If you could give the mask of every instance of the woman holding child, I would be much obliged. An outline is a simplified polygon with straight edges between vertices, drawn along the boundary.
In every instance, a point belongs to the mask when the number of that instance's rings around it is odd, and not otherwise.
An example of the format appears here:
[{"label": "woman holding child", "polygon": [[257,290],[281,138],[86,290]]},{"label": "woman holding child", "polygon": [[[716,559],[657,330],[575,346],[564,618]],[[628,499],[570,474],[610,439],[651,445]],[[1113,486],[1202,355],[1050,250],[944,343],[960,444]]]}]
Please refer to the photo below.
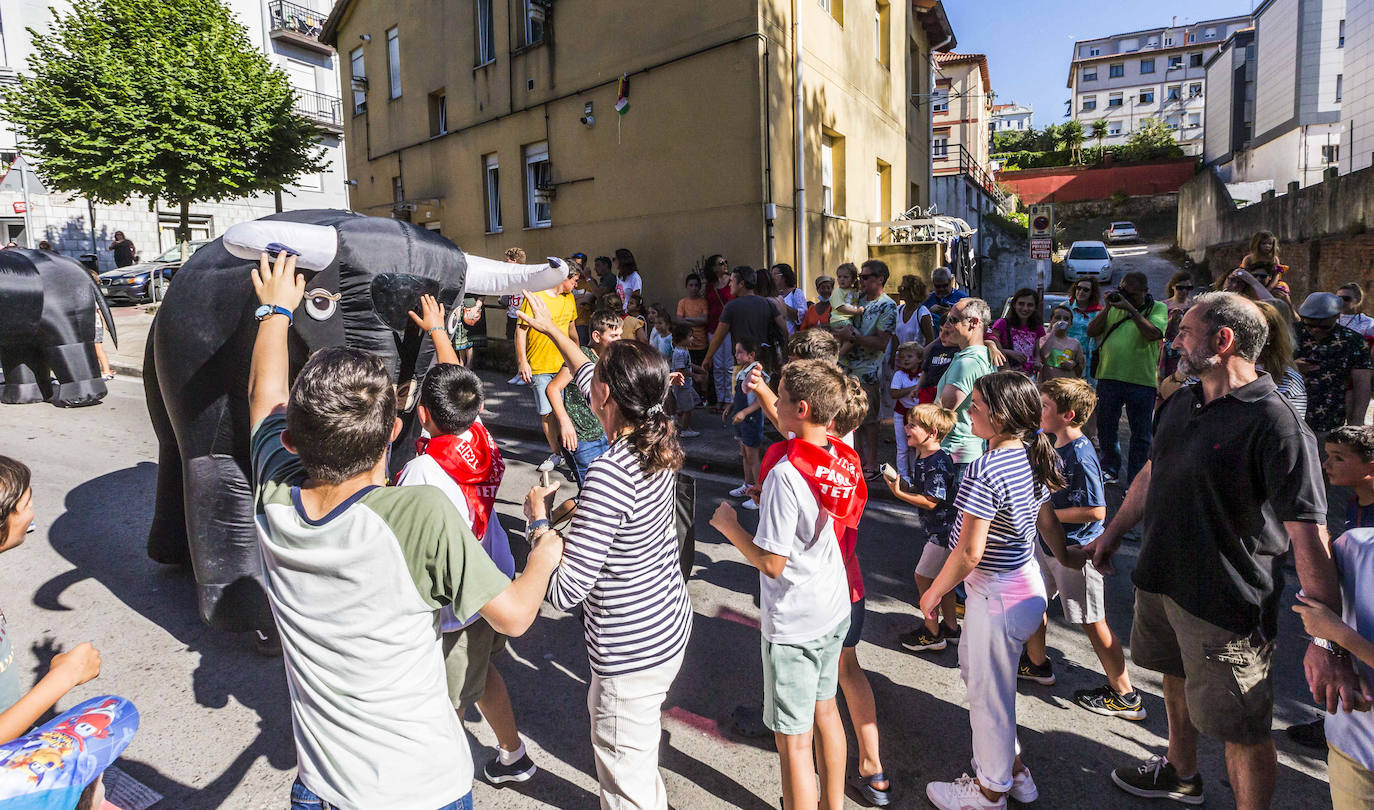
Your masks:
[{"label": "woman holding child", "polygon": [[564,558],[550,581],[549,602],[562,611],[582,604],[585,637],[592,673],[587,703],[591,721],[591,735],[603,807],[667,808],[666,790],[658,770],[661,706],[680,668],[691,629],[692,611],[681,570],[674,517],[676,474],[684,458],[673,421],[662,406],[669,389],[667,361],[654,349],[638,341],[622,340],[609,344],[594,364],[554,322],[538,296],[528,298],[533,314],[519,314],[530,326],[554,340],[611,441],[610,449],[590,464],[572,523],[560,532],[550,525],[548,502],[557,485],[532,488],[525,501],[527,536],[533,544],[549,532],[563,535]]}]

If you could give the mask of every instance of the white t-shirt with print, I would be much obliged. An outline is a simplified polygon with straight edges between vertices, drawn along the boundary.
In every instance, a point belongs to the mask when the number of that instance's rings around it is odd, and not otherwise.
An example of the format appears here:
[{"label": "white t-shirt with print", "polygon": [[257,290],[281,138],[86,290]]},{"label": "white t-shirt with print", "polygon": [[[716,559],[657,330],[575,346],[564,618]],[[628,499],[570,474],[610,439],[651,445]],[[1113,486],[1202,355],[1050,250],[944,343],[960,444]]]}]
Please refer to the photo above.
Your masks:
[{"label": "white t-shirt with print", "polygon": [[616,285],[616,291],[622,301],[623,311],[628,312],[628,301],[633,293],[642,291],[642,282],[641,277],[637,271],[629,274],[629,276],[623,279],[617,278]]},{"label": "white t-shirt with print", "polygon": [[[893,389],[901,389],[915,386],[920,376],[919,371],[914,378],[901,369],[898,369],[894,372],[890,387]],[[912,390],[911,393],[899,400],[900,404],[908,409],[914,408],[918,403],[918,394],[917,390]]]},{"label": "white t-shirt with print", "polygon": [[761,633],[767,641],[777,644],[799,644],[815,640],[832,631],[850,612],[849,592],[841,550],[835,534],[833,518],[822,510],[806,479],[785,457],[772,468],[763,484],[760,501],[759,522],[753,543],[763,550],[787,558],[783,571],[776,580],[760,573],[761,601]]}]

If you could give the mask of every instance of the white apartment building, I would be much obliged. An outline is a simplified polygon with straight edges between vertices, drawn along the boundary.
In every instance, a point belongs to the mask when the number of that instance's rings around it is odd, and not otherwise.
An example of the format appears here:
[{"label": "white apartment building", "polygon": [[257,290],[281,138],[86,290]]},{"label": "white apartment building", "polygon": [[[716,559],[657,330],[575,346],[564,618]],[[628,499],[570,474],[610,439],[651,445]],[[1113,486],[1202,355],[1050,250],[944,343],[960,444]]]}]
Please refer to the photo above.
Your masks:
[{"label": "white apartment building", "polygon": [[1186,154],[1201,154],[1206,93],[1206,61],[1233,32],[1250,26],[1250,16],[1235,16],[1179,25],[1176,19],[1168,26],[1075,42],[1067,84],[1071,92],[1071,117],[1080,121],[1089,133],[1094,122],[1105,119],[1108,126],[1107,146],[1124,144],[1132,132],[1145,120],[1158,117],[1175,130],[1178,141]]},{"label": "white apartment building", "polygon": [[1374,162],[1374,0],[1346,0],[1346,13],[1344,25],[1344,53],[1338,166],[1342,173],[1367,168]]},{"label": "white apartment building", "polygon": [[992,105],[992,117],[991,132],[1011,130],[1024,131],[1033,129],[1033,107],[1029,105],[1021,105],[1014,103]]},{"label": "white apartment building", "polygon": [[1212,91],[1208,104],[1204,162],[1215,167],[1224,183],[1244,185],[1267,184],[1280,193],[1293,181],[1305,186],[1320,182],[1324,171],[1340,162],[1342,100],[1344,93],[1344,55],[1349,52],[1346,37],[1346,0],[1263,0],[1254,11],[1254,31],[1240,33],[1229,39],[1207,66],[1207,82]]},{"label": "white apartment building", "polygon": [[[338,93],[338,57],[317,38],[334,0],[224,0],[248,30],[249,39],[285,71],[297,93],[296,111],[316,123],[327,168],[320,173],[304,177],[281,195],[281,209],[349,208],[342,138],[344,117]],[[32,168],[39,158],[20,154],[12,125],[0,120],[0,243],[11,240],[31,248],[46,239],[56,251],[75,257],[92,251],[91,213],[86,199],[48,191]],[[174,246],[179,210],[162,200],[150,212],[147,200],[135,199],[123,205],[95,205],[95,244],[102,271],[114,266],[108,247],[116,230],[122,231],[136,244],[140,258],[149,259]],[[0,86],[11,85],[26,67],[32,44],[28,29],[45,32],[51,24],[53,8],[64,14],[70,6],[63,0],[0,0]],[[251,198],[190,206],[192,240],[216,238],[230,225],[276,212],[278,203],[271,194]]]}]

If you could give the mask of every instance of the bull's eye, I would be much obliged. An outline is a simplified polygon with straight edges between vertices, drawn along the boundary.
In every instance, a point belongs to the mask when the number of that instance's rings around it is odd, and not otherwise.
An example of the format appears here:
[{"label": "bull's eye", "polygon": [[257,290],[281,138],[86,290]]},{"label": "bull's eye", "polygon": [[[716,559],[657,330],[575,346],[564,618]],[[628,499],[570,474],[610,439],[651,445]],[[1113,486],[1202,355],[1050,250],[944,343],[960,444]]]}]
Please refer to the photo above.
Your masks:
[{"label": "bull's eye", "polygon": [[306,311],[309,317],[318,321],[328,320],[336,313],[341,295],[337,293],[333,293],[325,289],[321,288],[307,291],[304,302]]}]

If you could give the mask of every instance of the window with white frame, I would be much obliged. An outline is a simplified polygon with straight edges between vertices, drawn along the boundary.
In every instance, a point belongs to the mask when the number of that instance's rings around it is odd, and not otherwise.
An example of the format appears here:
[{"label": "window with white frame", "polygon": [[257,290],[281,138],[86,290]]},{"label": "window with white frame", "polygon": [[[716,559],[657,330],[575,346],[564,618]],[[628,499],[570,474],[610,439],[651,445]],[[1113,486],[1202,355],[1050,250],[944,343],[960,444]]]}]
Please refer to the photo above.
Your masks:
[{"label": "window with white frame", "polygon": [[1180,117],[1176,116],[1170,116],[1166,118],[1166,126],[1171,130],[1176,131],[1180,129],[1181,123]]},{"label": "window with white frame", "polygon": [[547,141],[524,147],[526,206],[526,218],[528,227],[543,227],[551,225],[551,169]]},{"label": "window with white frame", "polygon": [[932,157],[939,159],[944,158],[948,156],[948,142],[950,129],[946,127],[933,130],[932,139]]},{"label": "window with white frame", "polygon": [[1174,85],[1166,88],[1166,99],[1169,101],[1179,101],[1182,97],[1182,89],[1180,85]]},{"label": "window with white frame", "polygon": [[823,135],[821,140],[820,157],[821,179],[821,212],[826,215],[834,215],[834,139],[828,135]]},{"label": "window with white frame", "polygon": [[1188,94],[1189,98],[1197,98],[1203,96],[1203,84],[1200,82],[1195,82],[1189,84],[1189,90]]},{"label": "window with white frame", "polygon": [[523,0],[525,11],[525,45],[541,44],[546,36],[544,31],[546,18],[546,0]]},{"label": "window with white frame", "polygon": [[890,3],[877,0],[875,4],[874,25],[874,52],[879,62],[885,67],[890,66]]},{"label": "window with white frame", "polygon": [[1189,53],[1189,68],[1195,68],[1202,67],[1204,62],[1204,54],[1200,52]]},{"label": "window with white frame", "polygon": [[493,0],[475,0],[477,42],[476,53],[476,65],[484,65],[495,60],[495,40],[494,33]]},{"label": "window with white frame", "polygon": [[1138,102],[1140,104],[1153,104],[1155,99],[1155,91],[1152,89],[1143,89],[1139,91]]},{"label": "window with white frame", "polygon": [[1108,125],[1108,136],[1120,136],[1122,133],[1122,123],[1119,121],[1110,121]]},{"label": "window with white frame", "polygon": [[1217,29],[1213,27],[1210,27],[1204,30],[1204,39],[1213,39],[1217,37]]},{"label": "window with white frame", "polygon": [[386,32],[388,60],[388,70],[390,86],[390,99],[400,98],[402,91],[400,65],[400,55],[398,29],[394,27]]},{"label": "window with white frame", "polygon": [[1168,61],[1167,70],[1171,71],[1181,69],[1183,66],[1183,54],[1176,54],[1168,57]]},{"label": "window with white frame", "polygon": [[1188,128],[1196,128],[1201,126],[1201,113],[1190,113],[1188,117]]},{"label": "window with white frame", "polygon": [[497,154],[493,153],[483,156],[484,197],[485,203],[485,232],[490,233],[498,233],[502,231],[500,199],[499,167]]},{"label": "window with white frame", "polygon": [[1124,105],[1123,92],[1114,92],[1109,94],[1107,105],[1109,108],[1114,107],[1120,107]]},{"label": "window with white frame", "polygon": [[1082,96],[1081,110],[1086,111],[1095,110],[1097,105],[1097,99],[1095,95]]},{"label": "window with white frame", "polygon": [[1124,76],[1124,63],[1117,63],[1109,65],[1109,78],[1119,78]]},{"label": "window with white frame", "polygon": [[1096,65],[1085,69],[1082,72],[1082,81],[1096,81],[1098,77]]},{"label": "window with white frame", "polygon": [[1343,48],[1345,44],[1345,39],[1346,21],[1343,19],[1339,21],[1338,30],[1338,48]]},{"label": "window with white frame", "polygon": [[1174,38],[1172,35],[1164,37],[1163,43],[1164,41],[1164,47],[1171,47],[1176,43]]},{"label": "window with white frame", "polygon": [[361,46],[350,51],[350,69],[351,73],[350,84],[352,90],[353,110],[355,115],[366,112],[366,74],[363,50]]},{"label": "window with white frame", "polygon": [[1335,102],[1342,102],[1343,86],[1343,74],[1339,74],[1336,76],[1335,91]]},{"label": "window with white frame", "polygon": [[943,80],[940,81],[945,82],[944,86],[937,86],[934,90],[931,97],[931,110],[935,113],[943,113],[948,112],[949,108],[950,89],[948,83]]},{"label": "window with white frame", "polygon": [[1152,58],[1148,59],[1141,59],[1139,65],[1139,72],[1142,74],[1151,74],[1155,72],[1155,59]]},{"label": "window with white frame", "polygon": [[1329,144],[1321,146],[1321,159],[1323,164],[1334,164],[1338,163],[1339,157],[1339,144]]},{"label": "window with white frame", "polygon": [[1089,49],[1089,56],[1092,57],[1099,56],[1101,53],[1101,47],[1094,46]]}]

